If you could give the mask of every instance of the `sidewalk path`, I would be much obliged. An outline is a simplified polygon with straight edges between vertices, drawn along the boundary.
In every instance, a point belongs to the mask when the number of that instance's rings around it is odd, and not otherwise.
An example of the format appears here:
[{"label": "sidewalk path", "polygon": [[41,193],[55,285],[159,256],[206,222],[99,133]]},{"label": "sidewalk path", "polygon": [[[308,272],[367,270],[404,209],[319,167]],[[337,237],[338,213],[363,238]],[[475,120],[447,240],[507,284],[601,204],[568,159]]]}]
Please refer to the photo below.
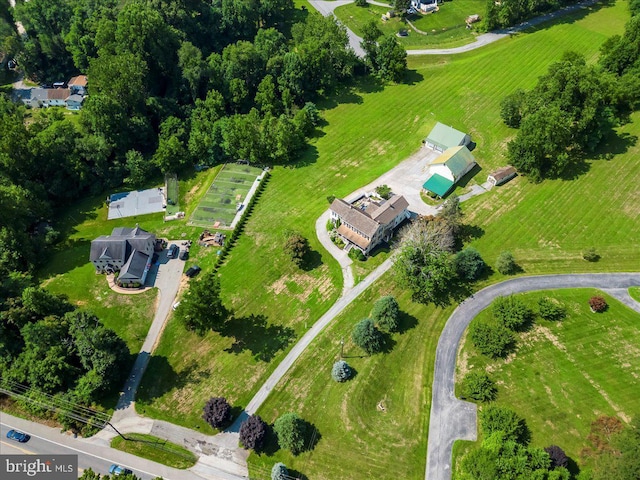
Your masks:
[{"label": "sidewalk path", "polygon": [[510,280],[484,288],[461,303],[449,318],[442,332],[437,346],[427,449],[426,480],[451,480],[452,447],[455,440],[476,440],[477,432],[476,405],[456,399],[454,392],[456,359],[461,339],[470,321],[497,297],[518,293],[539,290],[569,288],[600,288],[640,313],[640,305],[628,295],[627,287],[640,285],[640,273],[613,273],[609,274],[578,274],[523,277]]}]

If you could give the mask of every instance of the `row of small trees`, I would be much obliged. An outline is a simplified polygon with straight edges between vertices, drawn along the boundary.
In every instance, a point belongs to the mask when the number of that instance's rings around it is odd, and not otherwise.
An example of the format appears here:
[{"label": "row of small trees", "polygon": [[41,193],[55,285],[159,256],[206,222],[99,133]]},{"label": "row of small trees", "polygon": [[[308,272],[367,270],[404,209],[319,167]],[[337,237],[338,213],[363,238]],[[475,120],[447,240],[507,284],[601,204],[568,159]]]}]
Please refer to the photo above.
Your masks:
[{"label": "row of small trees", "polygon": [[[278,418],[273,425],[273,430],[277,438],[280,448],[286,449],[296,455],[313,447],[312,439],[315,428],[295,413],[286,413]],[[239,431],[239,439],[243,448],[258,452],[262,450],[265,444],[269,427],[259,415],[251,415],[241,423]],[[203,409],[203,419],[215,429],[222,429],[228,426],[232,420],[232,407],[224,397],[212,397],[205,405]]]}]

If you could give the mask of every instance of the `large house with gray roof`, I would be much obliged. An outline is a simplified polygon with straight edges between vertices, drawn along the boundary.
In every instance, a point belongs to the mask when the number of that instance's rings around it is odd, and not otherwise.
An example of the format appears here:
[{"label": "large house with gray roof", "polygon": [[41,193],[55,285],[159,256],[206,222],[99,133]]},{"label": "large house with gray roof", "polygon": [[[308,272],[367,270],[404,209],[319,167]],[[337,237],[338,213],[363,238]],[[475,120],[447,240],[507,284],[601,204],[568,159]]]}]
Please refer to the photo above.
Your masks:
[{"label": "large house with gray roof", "polygon": [[341,199],[335,199],[332,203],[330,209],[331,218],[334,223],[338,224],[337,233],[347,244],[347,249],[355,247],[367,255],[377,246],[384,241],[389,241],[395,228],[402,223],[405,219],[409,218],[408,203],[404,196],[394,195],[386,201],[378,202],[370,199],[357,205],[349,203]]},{"label": "large house with gray roof", "polygon": [[155,235],[145,231],[136,225],[136,228],[118,227],[113,229],[111,235],[101,236],[91,242],[90,260],[94,265],[97,273],[119,273],[117,282],[121,285],[144,284],[152,261],[156,239]]}]

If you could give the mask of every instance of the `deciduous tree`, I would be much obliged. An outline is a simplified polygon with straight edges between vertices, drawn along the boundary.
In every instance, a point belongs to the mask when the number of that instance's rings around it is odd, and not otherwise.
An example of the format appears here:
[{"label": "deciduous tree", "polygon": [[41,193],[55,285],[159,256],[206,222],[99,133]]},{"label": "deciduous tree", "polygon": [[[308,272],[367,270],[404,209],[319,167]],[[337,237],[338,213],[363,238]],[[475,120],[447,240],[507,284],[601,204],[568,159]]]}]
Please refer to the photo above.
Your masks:
[{"label": "deciduous tree", "polygon": [[218,429],[227,425],[231,419],[231,407],[225,398],[221,397],[212,397],[206,403],[203,410],[203,419],[213,427]]}]

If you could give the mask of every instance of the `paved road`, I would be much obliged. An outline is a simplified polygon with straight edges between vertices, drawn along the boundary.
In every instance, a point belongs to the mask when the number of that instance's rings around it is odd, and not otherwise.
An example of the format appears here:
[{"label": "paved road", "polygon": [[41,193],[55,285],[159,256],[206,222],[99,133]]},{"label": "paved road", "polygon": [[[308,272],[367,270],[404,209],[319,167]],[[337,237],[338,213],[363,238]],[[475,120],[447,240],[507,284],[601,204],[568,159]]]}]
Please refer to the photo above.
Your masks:
[{"label": "paved road", "polygon": [[[167,467],[109,447],[99,447],[87,444],[80,438],[75,439],[70,435],[61,435],[59,430],[12,416],[3,412],[0,427],[0,453],[5,454],[63,454],[78,455],[78,466],[82,469],[92,468],[95,473],[107,474],[110,465],[117,464],[124,466],[133,470],[136,475],[144,480],[148,480],[161,476],[167,480],[200,480],[204,478],[188,472]],[[6,433],[11,427],[30,434],[31,438],[27,443],[21,444],[6,439]]]},{"label": "paved road", "polygon": [[[507,29],[498,30],[484,34],[478,36],[475,42],[454,48],[438,49],[414,49],[407,50],[407,55],[446,55],[463,53],[477,49],[494,42],[525,30],[529,28],[556,18],[596,4],[599,0],[586,0],[586,1],[557,10],[548,14],[539,16]],[[324,16],[334,15],[335,8],[351,3],[353,0],[308,0],[310,4]],[[347,33],[349,37],[349,42],[355,53],[361,58],[365,55],[364,51],[360,45],[362,38],[358,36],[351,30],[347,27]],[[390,6],[376,1],[370,1],[369,3],[382,6]]]},{"label": "paved road", "polygon": [[572,288],[600,288],[640,313],[640,305],[631,298],[626,291],[627,287],[640,285],[640,273],[615,273],[611,274],[596,274],[554,275],[517,278],[487,287],[461,303],[448,320],[442,332],[437,347],[432,395],[427,453],[426,480],[449,480],[451,475],[452,446],[456,439],[476,440],[477,430],[476,408],[475,404],[458,400],[454,393],[456,358],[460,342],[465,330],[473,318],[497,297],[523,292],[549,289]]},{"label": "paved road", "polygon": [[[168,259],[165,250],[159,254],[159,265],[157,269],[153,268],[146,283],[153,283],[159,290],[155,315],[140,352],[129,375],[117,404],[112,421],[117,422],[128,416],[136,416],[134,404],[136,392],[148,363],[162,332],[173,306],[179,287],[185,264],[181,259]],[[180,245],[181,241],[170,241],[169,244],[173,243]]]}]

